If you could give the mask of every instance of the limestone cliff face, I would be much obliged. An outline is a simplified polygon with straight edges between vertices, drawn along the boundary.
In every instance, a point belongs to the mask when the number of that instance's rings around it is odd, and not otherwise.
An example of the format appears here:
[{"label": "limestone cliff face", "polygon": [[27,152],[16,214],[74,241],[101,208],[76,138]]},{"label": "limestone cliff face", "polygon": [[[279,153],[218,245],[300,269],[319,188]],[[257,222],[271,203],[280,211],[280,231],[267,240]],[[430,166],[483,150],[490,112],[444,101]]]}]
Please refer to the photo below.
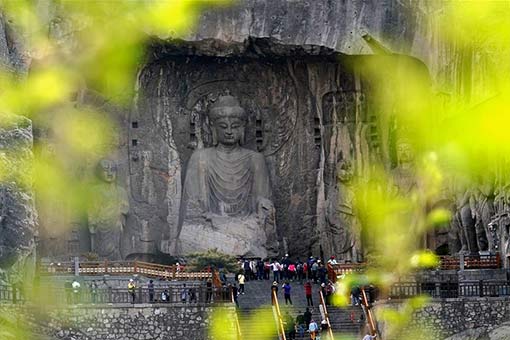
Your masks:
[{"label": "limestone cliff face", "polygon": [[[274,187],[278,233],[291,252],[303,254],[309,251],[317,253],[322,243],[326,252],[334,250],[320,240],[328,240],[330,224],[336,224],[336,232],[341,236],[343,220],[337,220],[331,197],[336,197],[337,165],[342,160],[349,159],[357,174],[363,175],[368,163],[375,160],[390,168],[394,162],[391,152],[393,140],[388,122],[376,123],[370,112],[378,105],[368,82],[363,80],[363,67],[355,71],[348,67],[354,60],[363,66],[359,55],[379,54],[381,58],[397,59],[400,54],[424,61],[424,81],[431,83],[434,91],[448,98],[470,91],[480,100],[495,90],[479,65],[489,65],[490,49],[467,52],[459,44],[442,39],[439,22],[451,9],[442,1],[275,0],[246,0],[229,7],[205,10],[191,33],[177,41],[168,36],[152,37],[149,60],[139,70],[134,109],[125,111],[120,132],[120,169],[122,181],[130,193],[130,212],[123,240],[123,257],[169,251],[168,242],[174,238],[186,164],[193,149],[209,146],[210,138],[204,126],[204,104],[209,94],[213,96],[228,88],[236,94],[251,113],[248,129],[248,147],[265,153]],[[52,26],[52,35],[70,37],[61,31],[70,27]],[[48,22],[57,11],[49,1]],[[481,60],[481,64],[469,63],[465,60]],[[337,213],[349,215],[349,207]],[[391,84],[386,93],[391,98]]]},{"label": "limestone cliff face", "polygon": [[422,15],[424,10],[423,5],[416,1],[364,1],[352,0],[342,1],[320,0],[315,1],[303,0],[278,0],[274,1],[256,0],[247,0],[225,9],[208,10],[202,15],[194,32],[184,39],[194,41],[211,38],[228,42],[233,41],[241,42],[250,37],[271,37],[289,45],[309,45],[325,46],[344,54],[373,54],[363,40],[361,36],[367,33],[383,42],[395,52],[410,54],[414,40],[423,22]]},{"label": "limestone cliff face", "polygon": [[[31,168],[33,142],[32,125],[30,120],[20,116],[8,115],[2,112],[0,116],[0,280],[8,280],[13,281],[20,280],[24,274],[30,275],[31,269],[35,260],[35,240],[37,220],[37,214],[35,210]],[[22,55],[18,40],[15,39],[14,31],[5,23],[4,19],[0,14],[0,62],[3,68],[11,72],[13,76],[22,76],[26,70],[26,62]]]},{"label": "limestone cliff face", "polygon": [[367,109],[376,101],[368,83],[361,80],[363,69],[353,70],[354,59],[343,55],[374,54],[361,36],[367,34],[381,41],[392,51],[409,54],[422,23],[417,6],[395,1],[282,1],[247,0],[227,8],[208,9],[202,15],[192,33],[178,41],[161,36],[151,42],[149,59],[139,72],[133,110],[125,113],[120,140],[127,140],[120,152],[120,173],[130,195],[130,211],[123,239],[122,251],[124,258],[170,251],[169,246],[176,234],[183,179],[189,157],[194,149],[209,146],[211,141],[204,112],[209,99],[226,90],[235,93],[250,114],[246,135],[247,147],[264,153],[273,186],[277,228],[283,251],[289,251],[294,254],[318,253],[322,244],[326,255],[334,252],[335,237],[348,249],[350,244],[345,220],[335,218],[337,162],[349,160],[361,176],[366,170],[369,162],[375,160],[389,163],[387,126],[377,126]]},{"label": "limestone cliff face", "polygon": [[2,180],[0,184],[0,274],[7,274],[2,278],[14,281],[18,280],[25,274],[29,275],[35,259],[35,247],[36,223],[37,215],[35,209],[33,193],[31,185],[32,137],[32,125],[28,119],[17,116],[7,116],[3,115],[0,124],[0,156]]}]

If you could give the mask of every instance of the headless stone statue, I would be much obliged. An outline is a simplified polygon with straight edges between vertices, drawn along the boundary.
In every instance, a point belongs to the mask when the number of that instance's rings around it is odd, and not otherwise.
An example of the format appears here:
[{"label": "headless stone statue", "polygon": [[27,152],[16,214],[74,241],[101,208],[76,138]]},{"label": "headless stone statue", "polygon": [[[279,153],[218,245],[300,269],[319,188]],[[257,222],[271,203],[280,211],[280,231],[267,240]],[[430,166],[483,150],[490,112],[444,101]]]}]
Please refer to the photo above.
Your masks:
[{"label": "headless stone statue", "polygon": [[494,205],[495,213],[490,222],[489,225],[494,236],[494,243],[496,248],[500,253],[503,260],[505,268],[510,268],[510,191],[510,185],[508,185],[498,187],[495,191]]},{"label": "headless stone statue", "polygon": [[94,194],[92,203],[88,213],[88,221],[89,231],[91,235],[91,250],[96,253],[102,258],[106,258],[112,260],[117,260],[122,258],[120,253],[121,245],[121,235],[125,225],[126,216],[129,210],[129,205],[126,191],[121,187],[116,184],[116,166],[114,162],[110,160],[101,160],[98,165],[97,170],[97,174],[101,182],[93,188]]},{"label": "headless stone statue", "polygon": [[495,213],[494,204],[494,191],[493,186],[488,183],[482,183],[474,190],[472,200],[474,201],[475,219],[476,220],[475,227],[476,233],[477,235],[478,247],[480,251],[485,251],[487,250],[493,253],[496,253],[495,241],[494,243],[495,235],[490,231],[489,225]]},{"label": "headless stone statue", "polygon": [[474,209],[471,197],[473,196],[469,190],[465,190],[458,193],[456,198],[457,206],[457,213],[456,211],[457,218],[460,223],[460,228],[463,235],[464,242],[460,251],[464,253],[473,254],[477,254],[479,250],[478,245],[476,233],[476,229],[475,222],[476,224]]},{"label": "headless stone statue", "polygon": [[263,155],[257,152],[244,148],[240,145],[244,139],[244,131],[246,120],[245,112],[235,97],[228,95],[219,97],[209,110],[209,120],[212,125],[213,147],[196,150],[192,155],[187,166],[179,218],[178,240],[175,251],[179,253],[187,253],[215,248],[222,252],[235,255],[249,255],[265,257],[275,248],[276,240],[274,217],[274,208],[271,198],[271,189],[267,167]]}]

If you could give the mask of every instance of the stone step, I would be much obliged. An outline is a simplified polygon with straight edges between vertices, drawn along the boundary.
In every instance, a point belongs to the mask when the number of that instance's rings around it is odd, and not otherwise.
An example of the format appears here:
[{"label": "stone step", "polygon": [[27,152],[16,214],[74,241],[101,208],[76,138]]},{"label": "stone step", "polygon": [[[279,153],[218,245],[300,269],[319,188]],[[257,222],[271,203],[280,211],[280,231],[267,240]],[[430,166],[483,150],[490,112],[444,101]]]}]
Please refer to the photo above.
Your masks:
[{"label": "stone step", "polygon": [[[245,294],[239,295],[238,299],[240,307],[239,312],[239,319],[243,322],[248,319],[252,311],[263,306],[270,309],[271,299],[271,289],[272,281],[268,280],[256,280],[245,283]],[[360,330],[363,326],[363,322],[358,322],[362,313],[360,306],[350,306],[344,307],[328,306],[328,312],[332,329],[335,334],[341,334],[348,337],[356,338],[360,335]],[[294,318],[299,314],[303,314],[307,306],[304,285],[297,282],[290,282],[292,288],[291,293],[291,298],[294,305],[285,305],[283,291],[281,287],[282,283],[279,284],[278,300],[282,314],[288,313]],[[320,322],[321,317],[318,305],[319,298],[318,293],[320,286],[314,283],[312,289],[313,298],[315,305],[309,308],[312,313],[312,318]],[[304,339],[309,339],[308,334],[305,334]]]}]

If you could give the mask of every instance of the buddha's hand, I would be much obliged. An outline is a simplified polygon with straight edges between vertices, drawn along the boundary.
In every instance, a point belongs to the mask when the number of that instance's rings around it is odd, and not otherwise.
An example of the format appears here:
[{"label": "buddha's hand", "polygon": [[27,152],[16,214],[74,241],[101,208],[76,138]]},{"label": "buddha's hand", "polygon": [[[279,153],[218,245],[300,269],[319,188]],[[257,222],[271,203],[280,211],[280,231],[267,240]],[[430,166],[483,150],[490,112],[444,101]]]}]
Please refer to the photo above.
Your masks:
[{"label": "buddha's hand", "polygon": [[202,215],[203,218],[207,221],[212,221],[214,214],[210,212],[204,212]]},{"label": "buddha's hand", "polygon": [[257,214],[261,223],[274,223],[274,205],[272,201],[266,198],[260,197],[259,197],[257,201]]}]

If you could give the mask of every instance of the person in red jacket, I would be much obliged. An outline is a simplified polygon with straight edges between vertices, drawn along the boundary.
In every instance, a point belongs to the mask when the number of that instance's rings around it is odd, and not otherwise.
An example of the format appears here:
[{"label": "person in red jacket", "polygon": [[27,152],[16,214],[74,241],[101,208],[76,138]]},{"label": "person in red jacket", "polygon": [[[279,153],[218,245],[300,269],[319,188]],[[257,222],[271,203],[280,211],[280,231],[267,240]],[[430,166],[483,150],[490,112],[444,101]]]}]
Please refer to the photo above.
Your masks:
[{"label": "person in red jacket", "polygon": [[309,280],[305,283],[304,287],[305,289],[305,293],[307,301],[307,306],[313,306],[312,293],[312,285],[310,280]]}]

